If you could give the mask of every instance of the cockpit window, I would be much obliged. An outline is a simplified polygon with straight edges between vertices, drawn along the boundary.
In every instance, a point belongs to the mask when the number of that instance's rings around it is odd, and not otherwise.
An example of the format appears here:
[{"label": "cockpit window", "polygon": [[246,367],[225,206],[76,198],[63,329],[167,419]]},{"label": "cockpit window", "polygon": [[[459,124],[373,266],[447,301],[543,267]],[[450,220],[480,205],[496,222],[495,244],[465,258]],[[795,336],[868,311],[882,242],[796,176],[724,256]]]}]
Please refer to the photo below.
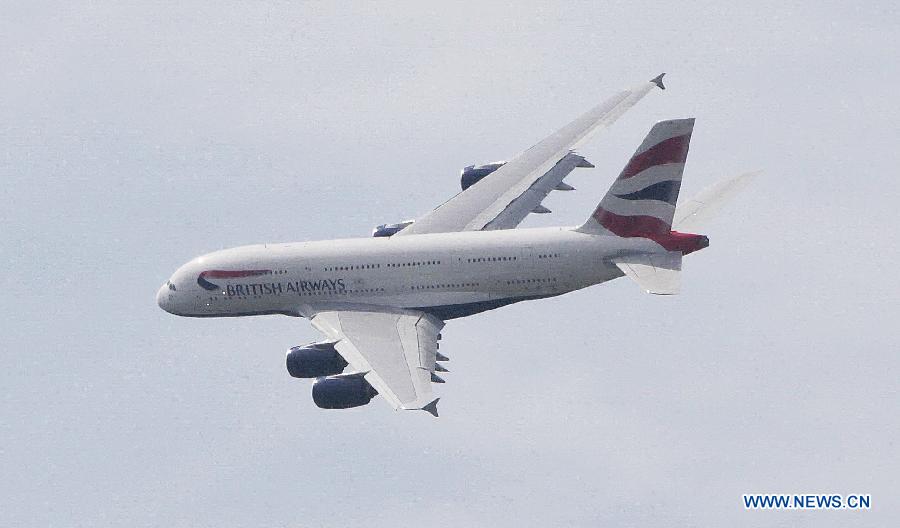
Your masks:
[{"label": "cockpit window", "polygon": [[174,291],[176,291],[176,287],[170,281],[166,281],[166,284],[169,290]]}]

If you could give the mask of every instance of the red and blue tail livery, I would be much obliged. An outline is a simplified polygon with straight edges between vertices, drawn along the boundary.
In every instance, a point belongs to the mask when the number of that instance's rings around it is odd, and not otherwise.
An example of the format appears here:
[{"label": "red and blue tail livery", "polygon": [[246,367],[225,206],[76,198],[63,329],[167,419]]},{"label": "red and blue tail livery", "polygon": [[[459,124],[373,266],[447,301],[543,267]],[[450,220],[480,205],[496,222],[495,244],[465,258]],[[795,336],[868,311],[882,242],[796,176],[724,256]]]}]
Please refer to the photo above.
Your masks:
[{"label": "red and blue tail livery", "polygon": [[594,234],[607,234],[627,238],[637,237],[651,239],[669,251],[679,251],[686,254],[708,246],[708,239],[701,235],[684,234],[671,231],[673,220],[694,124],[694,118],[661,121],[655,124],[640,145],[589,219],[578,231]]},{"label": "red and blue tail livery", "polygon": [[643,237],[647,235],[664,234],[670,232],[694,123],[694,118],[663,121],[655,124],[592,215],[593,220],[609,233],[623,237]]}]

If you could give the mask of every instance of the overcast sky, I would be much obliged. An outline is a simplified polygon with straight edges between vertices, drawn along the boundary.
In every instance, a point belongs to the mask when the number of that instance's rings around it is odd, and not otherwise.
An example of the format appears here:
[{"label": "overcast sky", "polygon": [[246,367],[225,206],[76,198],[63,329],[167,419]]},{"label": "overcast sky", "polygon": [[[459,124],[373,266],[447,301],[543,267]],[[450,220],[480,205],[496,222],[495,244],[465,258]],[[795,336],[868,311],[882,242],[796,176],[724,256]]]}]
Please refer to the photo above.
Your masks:
[{"label": "overcast sky", "polygon": [[[465,5],[267,2],[3,2],[0,15],[0,248],[7,271],[1,278],[0,523],[5,526],[664,526],[886,526],[900,522],[900,395],[898,243],[898,61],[900,14],[894,2],[838,5],[626,2],[517,5],[479,1]],[[180,264],[204,252],[249,243],[367,236],[376,224],[419,216],[458,191],[460,167],[512,157],[617,90],[666,72],[667,91],[654,92],[581,151],[597,168],[578,170],[567,179],[579,191],[553,194],[545,203],[555,213],[528,219],[523,226],[576,225],[585,219],[655,120],[697,117],[682,195],[687,196],[722,177],[762,168],[765,174],[706,231],[713,245],[685,260],[683,295],[667,298],[646,295],[627,280],[449,322],[440,351],[452,357],[441,395],[441,417],[392,411],[380,398],[362,408],[328,412],[313,406],[309,382],[290,378],[284,369],[284,350],[320,338],[306,320],[278,316],[206,320],[174,317],[155,306],[155,291]],[[744,511],[742,493],[872,493],[872,511]]]}]

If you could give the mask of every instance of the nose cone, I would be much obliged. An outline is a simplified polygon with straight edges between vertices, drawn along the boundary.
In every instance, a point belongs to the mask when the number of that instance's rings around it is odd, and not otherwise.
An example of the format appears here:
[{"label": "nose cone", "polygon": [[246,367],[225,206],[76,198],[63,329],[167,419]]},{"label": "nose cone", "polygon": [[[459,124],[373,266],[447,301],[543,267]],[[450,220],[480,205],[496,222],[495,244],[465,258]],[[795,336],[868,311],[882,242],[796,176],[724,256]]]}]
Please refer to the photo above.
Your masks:
[{"label": "nose cone", "polygon": [[170,304],[169,291],[165,283],[158,291],[156,298],[158,306],[169,313],[173,313]]}]

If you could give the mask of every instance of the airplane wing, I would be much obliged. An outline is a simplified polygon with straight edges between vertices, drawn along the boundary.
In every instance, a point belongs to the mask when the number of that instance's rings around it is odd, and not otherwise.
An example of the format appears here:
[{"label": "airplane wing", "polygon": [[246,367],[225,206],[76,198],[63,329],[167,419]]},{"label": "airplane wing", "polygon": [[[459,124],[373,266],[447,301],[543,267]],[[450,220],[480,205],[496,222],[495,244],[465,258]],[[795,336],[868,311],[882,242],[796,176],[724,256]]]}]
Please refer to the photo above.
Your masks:
[{"label": "airplane wing", "polygon": [[356,372],[363,373],[366,380],[394,409],[423,409],[437,417],[436,399],[432,397],[431,388],[432,378],[436,365],[438,333],[445,324],[441,320],[421,312],[408,310],[393,310],[385,307],[384,311],[322,311],[311,318],[312,324],[332,340],[336,341],[335,348]]},{"label": "airplane wing", "polygon": [[539,206],[541,201],[554,189],[571,170],[585,162],[584,158],[573,154],[572,150],[587,141],[592,133],[608,126],[646,95],[654,86],[664,89],[662,74],[650,81],[628,90],[623,90],[532,147],[401,231],[394,236],[416,234],[475,230],[507,229],[514,227]]}]

